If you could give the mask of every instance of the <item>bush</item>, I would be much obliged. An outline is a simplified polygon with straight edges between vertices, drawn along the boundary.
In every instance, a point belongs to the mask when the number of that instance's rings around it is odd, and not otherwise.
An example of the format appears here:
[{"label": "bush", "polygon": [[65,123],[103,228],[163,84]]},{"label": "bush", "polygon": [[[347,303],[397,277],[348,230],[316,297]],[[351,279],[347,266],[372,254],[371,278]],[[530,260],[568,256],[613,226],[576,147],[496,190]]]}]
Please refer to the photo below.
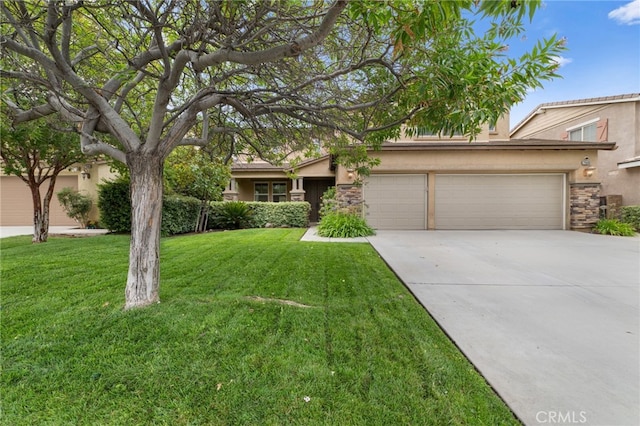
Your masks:
[{"label": "bush", "polygon": [[[261,228],[266,226],[279,227],[298,227],[303,228],[308,226],[309,220],[309,214],[311,206],[308,202],[282,202],[278,203],[268,202],[243,202],[248,207],[252,213],[246,226],[253,228]],[[217,218],[224,214],[222,210],[229,202],[212,202],[208,228],[210,229],[221,227]]]},{"label": "bush", "polygon": [[66,187],[57,193],[57,198],[68,216],[78,222],[82,228],[86,228],[89,221],[89,215],[93,203],[91,198],[70,187]]},{"label": "bush", "polygon": [[100,212],[100,223],[102,227],[114,232],[131,232],[131,227],[130,184],[127,178],[122,177],[112,181],[106,181],[98,186],[98,205]]},{"label": "bush", "polygon": [[634,236],[635,234],[633,227],[627,223],[623,223],[615,219],[600,219],[596,224],[594,228],[595,231],[601,234],[607,235],[622,236]]},{"label": "bush", "polygon": [[252,227],[264,227],[269,225],[273,227],[285,227],[304,228],[308,226],[309,222],[309,214],[311,207],[308,202],[280,202],[276,203],[270,202],[251,202],[249,204],[254,213],[252,220]]},{"label": "bush", "polygon": [[162,219],[162,235],[173,235],[194,232],[198,221],[202,202],[196,198],[183,196],[177,196],[164,196],[163,200]]},{"label": "bush", "polygon": [[321,218],[329,214],[338,211],[339,205],[337,198],[336,187],[329,187],[323,194],[321,198],[321,207],[319,211],[319,217]]},{"label": "bush", "polygon": [[351,213],[335,212],[337,213],[326,214],[320,221],[318,228],[318,235],[322,237],[343,238],[363,237],[373,235],[375,234],[374,230],[368,226],[365,220],[359,215]]},{"label": "bush", "polygon": [[[120,232],[127,233],[131,231],[131,213],[129,180],[125,178],[120,178],[99,185],[98,205],[100,210],[100,216],[101,226],[113,232]],[[201,202],[195,198],[179,196],[164,196],[163,201],[162,221],[161,230],[163,236],[194,232],[200,211]]]},{"label": "bush", "polygon": [[212,212],[210,218],[215,228],[222,229],[238,229],[251,227],[251,223],[250,221],[253,213],[247,203],[241,202],[222,202],[217,204],[215,208],[212,208]]},{"label": "bush", "polygon": [[640,206],[621,206],[621,221],[625,223],[630,224],[635,230],[640,232]]}]

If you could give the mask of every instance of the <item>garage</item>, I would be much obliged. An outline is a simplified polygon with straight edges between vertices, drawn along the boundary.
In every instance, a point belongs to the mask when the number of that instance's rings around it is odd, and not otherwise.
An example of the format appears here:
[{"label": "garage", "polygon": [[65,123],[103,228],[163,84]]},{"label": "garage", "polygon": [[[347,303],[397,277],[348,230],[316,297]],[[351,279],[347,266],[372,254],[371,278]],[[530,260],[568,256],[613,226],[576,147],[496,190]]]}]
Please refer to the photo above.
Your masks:
[{"label": "garage", "polygon": [[395,229],[418,230],[426,229],[427,193],[427,176],[423,174],[381,175],[372,175],[368,177],[363,188],[365,203],[366,220],[370,226],[376,229]]},{"label": "garage", "polygon": [[565,179],[563,174],[436,174],[435,179],[435,229],[479,229],[564,229]]},{"label": "garage", "polygon": [[[20,178],[13,176],[2,176],[0,179],[0,226],[27,226],[33,224],[33,206],[30,189]],[[77,224],[74,220],[68,217],[60,205],[54,193],[50,207],[50,226],[64,226]],[[77,176],[58,176],[55,189],[56,192],[66,187],[78,188],[78,180]],[[43,183],[40,189],[42,196],[48,187],[49,181]]]}]

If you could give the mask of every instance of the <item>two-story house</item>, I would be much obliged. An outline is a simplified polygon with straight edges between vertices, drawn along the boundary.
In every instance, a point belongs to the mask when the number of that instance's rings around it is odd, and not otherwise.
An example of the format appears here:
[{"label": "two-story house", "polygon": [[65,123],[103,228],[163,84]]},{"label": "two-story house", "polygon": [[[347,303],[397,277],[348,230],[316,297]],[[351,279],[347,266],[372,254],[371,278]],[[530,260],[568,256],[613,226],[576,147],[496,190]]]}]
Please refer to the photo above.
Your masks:
[{"label": "two-story house", "polygon": [[233,164],[231,181],[225,192],[225,199],[247,201],[287,201],[306,200],[312,204],[311,221],[317,221],[321,195],[327,187],[336,185],[342,204],[359,206],[371,226],[378,229],[589,229],[598,219],[600,187],[596,167],[599,150],[612,150],[615,142],[565,141],[561,137],[516,139],[509,136],[509,119],[506,115],[493,126],[486,126],[481,134],[471,143],[463,135],[443,138],[436,135],[426,134],[390,141],[369,154],[380,159],[380,163],[364,181],[364,185],[354,185],[354,172],[332,163],[329,155],[303,162],[295,168],[295,178],[290,179],[287,166],[278,167],[262,162]]},{"label": "two-story house", "polygon": [[605,150],[600,152],[597,163],[597,173],[601,186],[601,196],[619,203],[620,195],[622,205],[640,205],[640,93],[548,103],[541,104],[511,130],[511,137],[520,139],[547,138],[561,139],[567,142],[579,141],[601,143],[616,141],[615,150]]}]

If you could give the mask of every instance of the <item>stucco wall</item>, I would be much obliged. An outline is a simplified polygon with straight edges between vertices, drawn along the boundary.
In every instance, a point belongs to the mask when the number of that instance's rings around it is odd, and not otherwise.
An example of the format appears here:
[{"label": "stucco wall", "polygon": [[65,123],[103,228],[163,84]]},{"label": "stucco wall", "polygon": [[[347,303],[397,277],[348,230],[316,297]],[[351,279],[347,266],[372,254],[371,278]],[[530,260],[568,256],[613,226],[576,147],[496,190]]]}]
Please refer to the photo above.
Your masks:
[{"label": "stucco wall", "polygon": [[618,163],[640,155],[640,102],[636,101],[623,102],[606,104],[572,106],[546,109],[544,113],[534,115],[524,126],[513,133],[511,138],[524,139],[534,138],[547,139],[560,139],[567,128],[571,128],[596,119],[608,119],[608,134],[607,141],[616,143],[617,148],[612,151],[600,151],[597,163],[592,163],[597,167],[601,182],[601,195],[623,195],[623,205],[640,205],[640,167],[622,169],[618,167]]}]

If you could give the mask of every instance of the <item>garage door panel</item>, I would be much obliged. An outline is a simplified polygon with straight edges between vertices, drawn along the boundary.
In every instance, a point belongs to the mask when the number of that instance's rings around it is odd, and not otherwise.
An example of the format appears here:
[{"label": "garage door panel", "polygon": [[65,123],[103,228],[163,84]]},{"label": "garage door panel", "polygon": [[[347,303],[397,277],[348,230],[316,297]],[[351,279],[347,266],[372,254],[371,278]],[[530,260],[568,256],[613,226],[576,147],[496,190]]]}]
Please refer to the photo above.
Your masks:
[{"label": "garage door panel", "polygon": [[[15,176],[2,176],[0,179],[0,225],[5,226],[28,226],[33,224],[33,206],[30,189],[21,179]],[[55,195],[50,202],[50,226],[68,226],[77,225],[77,222],[67,216]],[[56,181],[55,190],[56,193],[65,187],[71,187],[75,189],[78,187],[77,176],[59,176]],[[41,194],[44,196],[48,182],[41,187]]]},{"label": "garage door panel", "polygon": [[366,206],[365,207],[367,221],[369,225],[376,229],[425,229],[426,219],[426,175],[371,175],[367,180],[363,188]]},{"label": "garage door panel", "polygon": [[561,174],[539,175],[436,175],[435,209],[437,229],[563,229],[564,178]]}]

